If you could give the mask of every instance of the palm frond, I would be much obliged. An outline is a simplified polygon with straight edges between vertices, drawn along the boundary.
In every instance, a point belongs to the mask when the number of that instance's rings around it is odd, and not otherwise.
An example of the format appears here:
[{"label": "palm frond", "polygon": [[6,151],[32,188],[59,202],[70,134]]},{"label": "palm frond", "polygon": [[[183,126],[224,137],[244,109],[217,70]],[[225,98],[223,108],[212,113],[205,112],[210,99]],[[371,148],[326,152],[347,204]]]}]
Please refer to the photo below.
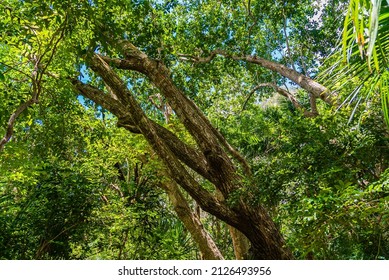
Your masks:
[{"label": "palm frond", "polygon": [[[349,104],[355,100],[357,105],[361,102],[362,98],[358,95],[363,94],[370,98],[373,94],[380,94],[382,103],[382,107],[387,124],[389,127],[389,89],[388,91],[389,82],[389,1],[375,0],[350,0],[347,12],[345,18],[341,46],[339,46],[339,52],[333,54],[329,60],[332,61],[331,66],[327,67],[318,78],[327,86],[333,90],[340,91],[344,91],[352,85],[354,88],[341,104]],[[354,108],[352,116],[356,112]]]}]

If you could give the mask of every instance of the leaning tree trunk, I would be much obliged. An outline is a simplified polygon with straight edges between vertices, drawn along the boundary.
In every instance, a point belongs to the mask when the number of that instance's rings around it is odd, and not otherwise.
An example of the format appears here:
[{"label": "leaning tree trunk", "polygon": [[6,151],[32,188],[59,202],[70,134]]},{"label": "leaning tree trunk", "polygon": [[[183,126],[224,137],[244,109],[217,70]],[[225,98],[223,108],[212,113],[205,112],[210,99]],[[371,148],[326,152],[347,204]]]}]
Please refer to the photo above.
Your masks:
[{"label": "leaning tree trunk", "polygon": [[229,231],[232,239],[234,250],[235,258],[238,260],[243,260],[247,258],[248,259],[250,246],[249,241],[245,235],[235,228],[231,226],[229,226]]},{"label": "leaning tree trunk", "polygon": [[210,260],[222,260],[224,259],[222,255],[214,241],[210,235],[205,229],[198,216],[193,212],[188,203],[179,189],[177,185],[173,182],[166,182],[161,184],[161,188],[165,190],[173,206],[175,211],[187,230],[189,231],[194,241],[195,241],[199,248],[203,259]]},{"label": "leaning tree trunk", "polygon": [[[242,232],[251,243],[250,258],[261,259],[289,259],[293,256],[286,246],[281,234],[264,207],[249,205],[243,196],[230,206],[225,202],[233,192],[244,186],[244,178],[237,172],[239,168],[245,171],[246,176],[250,176],[249,168],[243,157],[229,145],[222,135],[214,128],[198,107],[177,88],[170,77],[169,71],[162,62],[151,59],[144,53],[127,41],[111,41],[107,36],[107,40],[122,54],[123,59],[111,58],[96,54],[92,54],[87,61],[93,71],[102,78],[108,89],[107,93],[90,85],[86,85],[77,80],[72,81],[79,93],[93,100],[118,117],[118,125],[124,127],[130,131],[143,134],[146,139],[164,163],[171,178],[178,184],[206,211]],[[135,71],[145,74],[167,100],[177,116],[197,143],[196,147],[190,146],[182,141],[173,133],[148,118],[138,103],[133,94],[115,72],[113,68]],[[222,195],[223,199],[219,199],[215,194],[203,188],[189,172],[188,167],[213,184]],[[240,163],[240,166],[234,164],[233,159]]]}]

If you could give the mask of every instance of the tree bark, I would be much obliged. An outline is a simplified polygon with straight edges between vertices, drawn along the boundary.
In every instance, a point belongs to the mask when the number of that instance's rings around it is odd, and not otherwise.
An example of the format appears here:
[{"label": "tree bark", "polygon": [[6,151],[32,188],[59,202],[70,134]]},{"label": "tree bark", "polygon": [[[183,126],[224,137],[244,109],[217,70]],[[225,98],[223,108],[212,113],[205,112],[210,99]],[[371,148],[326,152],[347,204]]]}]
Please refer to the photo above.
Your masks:
[{"label": "tree bark", "polygon": [[207,231],[204,228],[201,222],[199,217],[191,210],[188,203],[182,194],[175,182],[171,181],[163,184],[161,186],[167,193],[172,204],[178,216],[185,226],[190,233],[193,239],[199,247],[203,259],[212,260],[222,260],[224,259],[222,255],[214,241]]},{"label": "tree bark", "polygon": [[249,241],[245,235],[235,228],[229,225],[229,229],[233,244],[235,257],[238,260],[243,260],[247,258],[249,253],[250,246]]}]

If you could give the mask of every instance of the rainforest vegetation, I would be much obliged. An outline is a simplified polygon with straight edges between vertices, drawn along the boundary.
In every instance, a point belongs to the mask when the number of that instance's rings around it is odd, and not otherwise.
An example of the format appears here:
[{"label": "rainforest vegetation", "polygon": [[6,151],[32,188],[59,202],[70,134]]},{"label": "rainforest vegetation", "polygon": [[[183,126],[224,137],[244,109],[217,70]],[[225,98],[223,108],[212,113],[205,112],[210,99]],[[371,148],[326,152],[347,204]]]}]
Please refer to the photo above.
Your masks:
[{"label": "rainforest vegetation", "polygon": [[82,0],[0,0],[0,259],[389,259],[389,3],[385,0],[328,0],[324,1],[292,0]]}]

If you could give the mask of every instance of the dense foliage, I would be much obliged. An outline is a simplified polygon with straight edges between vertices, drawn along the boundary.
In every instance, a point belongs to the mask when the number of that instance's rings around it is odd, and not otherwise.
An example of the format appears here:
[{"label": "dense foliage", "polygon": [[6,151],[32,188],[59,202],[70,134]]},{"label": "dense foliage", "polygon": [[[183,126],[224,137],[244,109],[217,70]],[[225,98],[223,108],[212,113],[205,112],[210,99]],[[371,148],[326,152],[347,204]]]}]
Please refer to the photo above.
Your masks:
[{"label": "dense foliage", "polygon": [[[193,259],[208,258],[195,235],[203,234],[215,243],[216,250],[210,244],[206,245],[227,259],[238,257],[236,236],[228,224],[238,226],[215,210],[207,211],[206,204],[187,189],[180,173],[169,172],[170,164],[186,163],[184,169],[201,189],[215,197],[224,208],[238,214],[243,209],[266,209],[296,259],[389,259],[389,132],[381,108],[387,109],[387,25],[387,4],[382,5],[376,50],[374,72],[352,63],[349,69],[339,64],[343,53],[332,54],[342,34],[344,16],[348,8],[346,1],[218,1],[27,1],[7,0],[0,4],[4,14],[0,19],[0,136],[5,135],[0,144],[0,259]],[[195,103],[213,125],[244,157],[252,171],[247,173],[238,156],[228,154],[234,175],[193,167],[185,162],[191,153],[207,161],[205,167],[211,169],[212,155],[195,130],[188,126],[191,117],[202,120],[202,115],[193,114],[183,121],[180,106],[163,90],[170,80]],[[95,57],[104,57],[107,69],[114,69],[148,119],[129,122],[123,111],[139,107],[120,107],[118,91],[98,69]],[[139,48],[149,63],[170,71],[161,83],[139,65],[127,72],[126,65]],[[154,135],[161,133],[172,142],[169,132],[173,133],[187,150],[175,163],[174,148],[164,157],[158,147],[166,144]],[[282,71],[281,64],[311,80],[319,74],[321,83],[336,91],[317,94],[316,88],[323,89],[321,85],[303,83]],[[122,51],[121,40],[128,40],[138,48]],[[220,149],[228,150],[219,137]],[[358,12],[354,0],[350,11]],[[266,60],[280,63],[269,67]],[[239,187],[228,189],[236,180]],[[142,123],[152,123],[150,131]],[[350,54],[350,62],[359,63]]]},{"label": "dense foliage", "polygon": [[226,132],[247,155],[251,159],[254,173],[254,180],[248,193],[255,193],[252,203],[266,203],[287,236],[288,243],[293,247],[296,255],[301,258],[338,259],[387,259],[388,249],[388,174],[387,170],[388,156],[387,148],[388,144],[387,129],[382,118],[373,113],[360,117],[364,120],[347,123],[348,115],[343,112],[324,114],[313,119],[308,119],[277,107],[270,107],[257,113],[244,112],[237,118],[232,117],[221,127],[227,127]]}]

